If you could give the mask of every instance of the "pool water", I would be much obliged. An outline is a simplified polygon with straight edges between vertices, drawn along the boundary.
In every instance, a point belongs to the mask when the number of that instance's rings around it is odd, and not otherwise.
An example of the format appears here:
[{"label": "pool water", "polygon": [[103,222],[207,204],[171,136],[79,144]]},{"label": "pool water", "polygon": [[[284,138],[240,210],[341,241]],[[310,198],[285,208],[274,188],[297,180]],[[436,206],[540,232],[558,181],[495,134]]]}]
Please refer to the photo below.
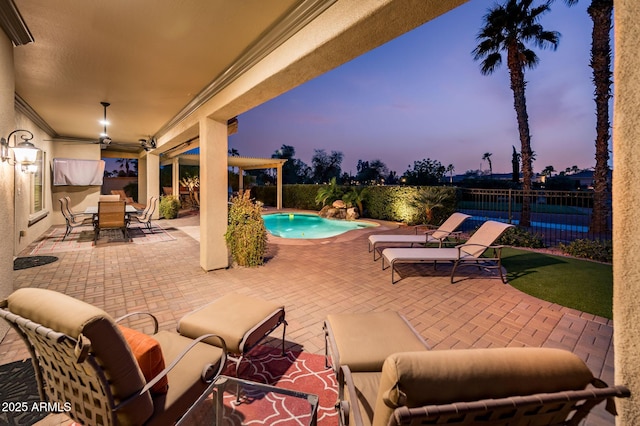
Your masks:
[{"label": "pool water", "polygon": [[315,239],[332,237],[355,229],[359,229],[374,226],[365,222],[326,219],[314,214],[284,213],[268,214],[262,216],[267,229],[272,235],[283,238],[300,239]]}]

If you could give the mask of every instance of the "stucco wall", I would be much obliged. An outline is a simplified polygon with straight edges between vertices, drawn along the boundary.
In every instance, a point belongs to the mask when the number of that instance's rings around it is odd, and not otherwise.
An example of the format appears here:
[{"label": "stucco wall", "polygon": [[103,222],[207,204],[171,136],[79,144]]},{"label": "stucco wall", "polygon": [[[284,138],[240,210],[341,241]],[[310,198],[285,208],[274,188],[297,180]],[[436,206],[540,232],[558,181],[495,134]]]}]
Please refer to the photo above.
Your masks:
[{"label": "stucco wall", "polygon": [[637,254],[640,247],[640,220],[638,220],[640,201],[640,147],[640,57],[637,53],[640,42],[640,3],[636,0],[616,0],[614,12],[615,18],[615,54],[614,71],[615,90],[614,99],[613,154],[613,230],[614,252],[613,272],[614,276],[614,330],[616,383],[629,386],[632,394],[632,399],[616,401],[621,414],[616,423],[623,425],[640,424],[640,347],[640,264]]}]

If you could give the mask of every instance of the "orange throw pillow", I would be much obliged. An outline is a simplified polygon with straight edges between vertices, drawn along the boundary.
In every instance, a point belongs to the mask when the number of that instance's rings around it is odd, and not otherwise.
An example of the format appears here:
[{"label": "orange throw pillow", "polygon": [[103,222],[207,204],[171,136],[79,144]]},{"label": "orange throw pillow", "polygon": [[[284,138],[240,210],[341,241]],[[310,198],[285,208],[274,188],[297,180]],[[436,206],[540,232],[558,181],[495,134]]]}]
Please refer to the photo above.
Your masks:
[{"label": "orange throw pillow", "polygon": [[[165,367],[163,356],[159,343],[152,337],[137,331],[123,326],[119,326],[120,330],[123,334],[135,357],[146,381],[149,382],[161,372]],[[166,393],[168,389],[168,381],[166,375],[152,387],[151,391],[155,393]]]}]

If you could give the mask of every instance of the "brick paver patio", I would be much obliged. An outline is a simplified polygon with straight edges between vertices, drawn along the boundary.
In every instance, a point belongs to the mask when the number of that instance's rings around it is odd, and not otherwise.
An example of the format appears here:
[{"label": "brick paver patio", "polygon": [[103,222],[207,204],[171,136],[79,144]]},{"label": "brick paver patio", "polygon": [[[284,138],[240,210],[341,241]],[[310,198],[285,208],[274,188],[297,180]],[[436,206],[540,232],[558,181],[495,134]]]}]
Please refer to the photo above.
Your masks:
[{"label": "brick paver patio", "polygon": [[[60,260],[44,266],[14,272],[15,287],[38,287],[56,290],[96,305],[115,317],[134,311],[148,311],[156,315],[162,329],[174,330],[178,320],[189,311],[225,294],[233,292],[284,302],[287,313],[287,347],[319,354],[324,354],[322,322],[328,313],[396,310],[404,314],[434,350],[454,348],[525,346],[559,347],[572,351],[584,359],[595,375],[613,385],[613,326],[612,321],[536,299],[502,283],[497,276],[471,268],[462,268],[459,283],[449,284],[450,267],[442,264],[435,272],[431,265],[403,265],[399,268],[401,280],[392,286],[389,270],[382,271],[380,261],[374,262],[367,248],[367,235],[372,232],[400,232],[387,224],[379,228],[358,230],[331,239],[311,242],[290,240],[270,244],[267,264],[257,268],[235,268],[206,272],[199,267],[198,216],[157,222],[175,237],[175,241],[141,245],[128,243],[99,245],[93,249],[56,253]],[[28,357],[20,340],[12,330],[0,344],[0,365]],[[589,418],[589,425],[614,425],[613,417],[599,407]],[[58,424],[57,418],[40,423]]]}]

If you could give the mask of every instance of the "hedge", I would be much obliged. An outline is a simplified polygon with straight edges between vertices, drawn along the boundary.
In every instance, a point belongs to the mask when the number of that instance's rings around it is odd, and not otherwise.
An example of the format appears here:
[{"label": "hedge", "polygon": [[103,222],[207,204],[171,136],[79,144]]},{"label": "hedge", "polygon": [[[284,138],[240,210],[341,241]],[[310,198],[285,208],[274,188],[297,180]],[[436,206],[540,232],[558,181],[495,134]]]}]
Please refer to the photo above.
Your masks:
[{"label": "hedge", "polygon": [[[364,217],[405,223],[410,224],[424,223],[426,219],[424,210],[412,206],[412,202],[420,190],[427,190],[431,187],[387,186],[372,186],[367,188],[367,196],[364,202]],[[315,198],[318,190],[327,185],[283,185],[283,208],[289,208],[307,210],[319,210],[321,206],[315,204]],[[451,192],[451,196],[445,203],[445,207],[434,210],[434,224],[440,224],[455,211],[458,198],[456,188],[446,187]],[[276,206],[276,186],[256,186],[251,189],[251,196],[267,205]],[[343,190],[348,191],[350,187],[344,186]]]}]

